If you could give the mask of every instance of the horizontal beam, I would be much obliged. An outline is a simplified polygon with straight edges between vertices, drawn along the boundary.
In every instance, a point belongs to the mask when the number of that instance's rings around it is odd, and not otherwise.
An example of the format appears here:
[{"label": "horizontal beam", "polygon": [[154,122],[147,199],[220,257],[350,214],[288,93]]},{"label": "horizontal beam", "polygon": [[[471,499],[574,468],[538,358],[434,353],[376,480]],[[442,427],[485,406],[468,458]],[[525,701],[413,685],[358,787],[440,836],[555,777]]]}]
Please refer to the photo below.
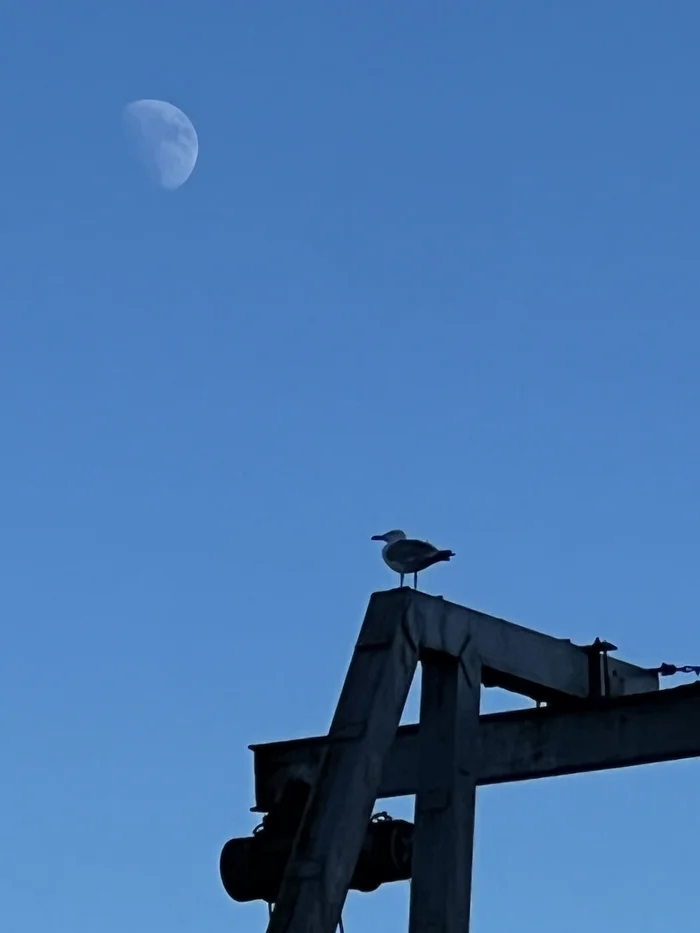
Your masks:
[{"label": "horizontal beam", "polygon": [[[383,612],[408,613],[424,647],[456,656],[460,654],[466,642],[473,639],[482,664],[484,684],[509,690],[540,701],[556,702],[569,698],[580,699],[589,697],[591,654],[586,648],[572,643],[448,601],[413,590],[403,588],[373,594],[369,603],[380,605]],[[644,669],[610,658],[610,696],[658,689],[658,676]]]},{"label": "horizontal beam", "polygon": [[[599,701],[565,710],[553,707],[492,714],[480,717],[480,748],[477,784],[486,785],[626,767],[700,756],[700,683],[665,690]],[[256,810],[267,811],[274,802],[281,787],[292,774],[313,780],[327,742],[326,736],[250,746],[254,753]],[[418,786],[420,758],[417,724],[400,727],[385,764],[378,797],[390,797],[414,794]]]},{"label": "horizontal beam", "polygon": [[659,690],[659,673],[651,670],[637,666],[609,655],[608,662],[610,697],[616,697],[634,694],[651,692]]}]

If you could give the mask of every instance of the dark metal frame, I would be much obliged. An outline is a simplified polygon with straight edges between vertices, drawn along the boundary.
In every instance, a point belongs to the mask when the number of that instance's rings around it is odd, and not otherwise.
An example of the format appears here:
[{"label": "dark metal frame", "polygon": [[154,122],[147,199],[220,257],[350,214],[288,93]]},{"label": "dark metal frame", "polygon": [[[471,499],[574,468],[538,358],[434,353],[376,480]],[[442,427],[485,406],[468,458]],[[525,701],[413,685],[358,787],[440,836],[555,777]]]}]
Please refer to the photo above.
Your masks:
[{"label": "dark metal frame", "polygon": [[[416,794],[409,933],[468,933],[476,786],[700,756],[700,688],[694,686],[658,691],[658,674],[608,656],[614,645],[598,641],[592,646],[580,646],[405,588],[372,594],[328,736],[255,746],[256,810],[270,810],[288,779],[301,776],[313,785],[267,933],[334,933],[376,798]],[[542,708],[479,716],[480,685],[508,688],[548,705]],[[422,669],[420,724],[399,728],[400,717],[419,661]]]}]

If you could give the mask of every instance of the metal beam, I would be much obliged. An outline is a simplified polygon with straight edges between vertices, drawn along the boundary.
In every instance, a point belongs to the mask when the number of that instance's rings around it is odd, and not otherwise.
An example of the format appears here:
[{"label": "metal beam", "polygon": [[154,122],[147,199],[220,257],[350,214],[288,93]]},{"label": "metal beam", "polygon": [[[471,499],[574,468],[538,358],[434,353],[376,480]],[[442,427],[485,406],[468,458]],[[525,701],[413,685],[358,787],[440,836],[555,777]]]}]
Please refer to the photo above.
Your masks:
[{"label": "metal beam", "polygon": [[615,697],[659,691],[659,674],[651,670],[637,666],[614,657],[608,657],[608,665],[610,684],[610,696]]},{"label": "metal beam", "polygon": [[420,769],[415,808],[415,827],[411,874],[409,933],[428,933],[432,930],[444,933],[468,933],[470,924],[471,889],[476,793],[476,775],[479,743],[480,663],[470,642],[459,657],[428,651],[421,652],[422,681],[419,731]]},{"label": "metal beam", "polygon": [[[423,647],[457,656],[467,638],[472,638],[482,663],[484,685],[503,688],[540,701],[555,702],[565,699],[584,699],[590,696],[590,653],[586,647],[575,645],[569,640],[556,638],[484,613],[414,590],[399,589],[373,594],[371,602],[381,599],[381,604],[387,608],[394,606],[410,614]],[[658,676],[633,665],[611,659],[611,695],[658,689]]]},{"label": "metal beam", "polygon": [[335,933],[376,799],[384,763],[395,736],[418,661],[418,642],[410,620],[397,603],[386,607],[381,599],[370,602],[329,731],[328,742],[318,764],[314,784],[283,877],[280,890],[268,927],[268,933]]},{"label": "metal beam", "polygon": [[[476,783],[484,785],[633,766],[700,756],[700,683],[665,690],[599,701],[570,709],[544,708],[485,715],[480,717],[480,751]],[[253,746],[255,771],[256,810],[266,811],[274,800],[278,789],[294,773],[313,779],[328,741],[326,736]],[[378,792],[379,798],[414,794],[419,784],[420,750],[417,725],[400,726],[385,764]]]}]

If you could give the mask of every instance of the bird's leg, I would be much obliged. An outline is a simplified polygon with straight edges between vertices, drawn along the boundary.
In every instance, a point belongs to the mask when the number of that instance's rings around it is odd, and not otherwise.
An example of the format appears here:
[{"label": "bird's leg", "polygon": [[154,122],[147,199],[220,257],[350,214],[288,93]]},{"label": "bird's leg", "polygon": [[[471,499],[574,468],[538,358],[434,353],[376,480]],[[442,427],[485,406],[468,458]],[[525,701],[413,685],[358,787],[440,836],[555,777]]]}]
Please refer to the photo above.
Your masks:
[{"label": "bird's leg", "polygon": [[404,584],[404,575],[402,572],[400,575],[400,588],[402,588]]},{"label": "bird's leg", "polygon": [[414,589],[417,589],[417,572],[414,572]]}]

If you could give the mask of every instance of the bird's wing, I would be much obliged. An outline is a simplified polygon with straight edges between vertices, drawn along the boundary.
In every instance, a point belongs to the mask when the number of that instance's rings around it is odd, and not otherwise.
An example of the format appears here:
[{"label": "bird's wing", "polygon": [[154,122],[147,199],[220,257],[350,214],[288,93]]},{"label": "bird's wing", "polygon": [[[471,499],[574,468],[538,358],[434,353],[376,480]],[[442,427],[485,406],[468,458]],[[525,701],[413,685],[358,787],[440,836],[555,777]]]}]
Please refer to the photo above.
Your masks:
[{"label": "bird's wing", "polygon": [[426,558],[432,555],[436,552],[436,548],[427,542],[418,540],[408,539],[404,539],[392,543],[386,549],[385,553],[386,559],[399,564]]}]

